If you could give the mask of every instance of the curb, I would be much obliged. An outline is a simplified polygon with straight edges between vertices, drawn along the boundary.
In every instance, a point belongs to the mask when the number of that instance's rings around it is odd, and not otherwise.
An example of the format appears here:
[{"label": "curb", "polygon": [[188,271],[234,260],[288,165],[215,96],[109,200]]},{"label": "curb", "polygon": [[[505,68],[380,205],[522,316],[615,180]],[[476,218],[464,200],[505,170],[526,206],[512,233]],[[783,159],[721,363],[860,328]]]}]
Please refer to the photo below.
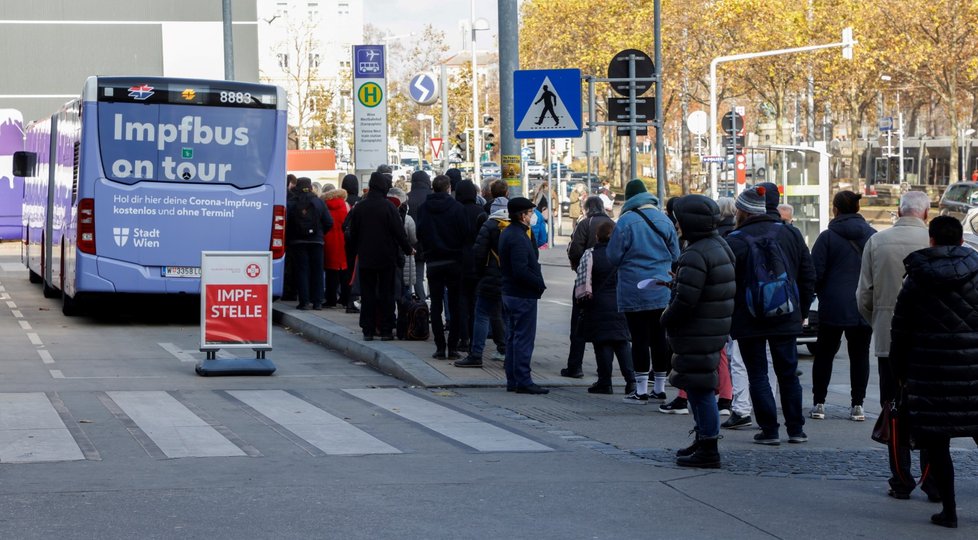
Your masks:
[{"label": "curb", "polygon": [[303,334],[307,339],[338,351],[349,358],[364,362],[380,372],[393,376],[412,385],[424,387],[439,387],[458,386],[458,383],[433,368],[413,354],[389,342],[364,342],[360,336],[347,328],[318,316],[295,311],[273,308],[273,321],[277,324],[289,327]]}]

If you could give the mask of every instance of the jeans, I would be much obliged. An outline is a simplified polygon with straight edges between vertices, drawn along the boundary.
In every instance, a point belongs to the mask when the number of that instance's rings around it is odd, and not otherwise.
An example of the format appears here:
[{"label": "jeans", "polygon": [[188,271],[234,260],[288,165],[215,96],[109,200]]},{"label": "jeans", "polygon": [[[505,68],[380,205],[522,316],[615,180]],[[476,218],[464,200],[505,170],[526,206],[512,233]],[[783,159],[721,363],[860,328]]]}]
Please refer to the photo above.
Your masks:
[{"label": "jeans", "polygon": [[688,406],[695,422],[695,430],[699,439],[714,439],[718,437],[720,425],[718,408],[713,389],[689,389],[687,393]]},{"label": "jeans", "polygon": [[818,342],[812,370],[814,403],[825,403],[832,372],[833,360],[840,347],[843,333],[846,335],[850,364],[851,406],[862,405],[864,401],[869,378],[869,351],[872,334],[872,327],[863,325],[847,327],[834,326],[821,324],[818,329]]},{"label": "jeans", "polygon": [[294,243],[289,246],[290,252],[295,256],[294,267],[299,305],[309,305],[320,306],[323,302],[324,291],[323,266],[323,245],[314,243]]},{"label": "jeans", "polygon": [[505,330],[503,324],[501,299],[477,296],[475,303],[475,315],[472,338],[469,356],[475,358],[481,358],[485,349],[485,344],[491,325],[493,338],[498,351],[503,352],[506,348]]},{"label": "jeans", "polygon": [[671,354],[666,339],[665,330],[660,321],[664,309],[645,311],[625,312],[628,325],[632,340],[632,348],[633,368],[638,375],[648,374],[651,366],[652,372],[665,373],[671,369]]},{"label": "jeans", "polygon": [[[898,444],[895,450],[893,444],[887,444],[888,458],[891,476],[888,482],[891,488],[902,493],[910,493],[916,486],[916,481],[911,469],[911,448],[904,444]],[[897,398],[900,388],[892,371],[890,362],[888,357],[878,357],[878,366],[881,406],[886,407],[890,401]],[[930,493],[937,493],[937,486],[933,474],[928,474],[922,486],[923,491]],[[925,470],[930,462],[930,451],[923,447],[920,451],[920,464],[921,470]]]},{"label": "jeans", "polygon": [[530,364],[534,348],[537,319],[537,299],[515,297],[503,295],[502,299],[507,323],[507,335],[506,358],[504,366],[507,379],[507,387],[511,388],[522,387],[533,385]]},{"label": "jeans", "polygon": [[[582,332],[578,331],[579,322],[581,315],[581,309],[576,298],[572,297],[571,320],[570,326],[571,330],[569,338],[570,340],[570,347],[567,362],[567,369],[571,371],[577,371],[582,369],[586,345],[586,341],[582,336]],[[631,359],[628,365],[632,364]],[[597,351],[595,351],[596,356],[597,358]]]},{"label": "jeans", "polygon": [[435,345],[438,351],[444,351],[446,347],[443,316],[446,300],[445,296],[447,291],[448,314],[449,318],[448,327],[449,331],[447,346],[448,350],[453,351],[457,350],[460,335],[460,324],[462,317],[458,316],[460,312],[459,304],[460,294],[460,277],[462,265],[458,263],[446,261],[446,262],[427,263],[427,276],[430,290],[431,306],[430,314]]},{"label": "jeans", "polygon": [[632,364],[630,345],[625,339],[617,341],[599,341],[593,343],[598,373],[597,386],[612,386],[612,367],[613,359],[617,356],[620,372],[627,383],[635,383],[635,374]]},{"label": "jeans", "polygon": [[359,268],[359,274],[361,293],[361,301],[360,326],[365,336],[373,336],[378,328],[381,336],[388,336],[393,335],[394,325],[394,310],[395,306],[394,289],[396,267],[391,268],[377,269]]},{"label": "jeans", "polygon": [[796,338],[792,336],[771,336],[769,337],[746,337],[738,339],[739,345],[748,374],[751,399],[758,424],[765,435],[777,435],[779,427],[777,420],[777,407],[768,377],[768,368],[765,350],[765,344],[770,346],[775,373],[777,377],[786,429],[789,436],[802,434],[805,421],[802,411],[802,389],[796,372],[798,364]]}]

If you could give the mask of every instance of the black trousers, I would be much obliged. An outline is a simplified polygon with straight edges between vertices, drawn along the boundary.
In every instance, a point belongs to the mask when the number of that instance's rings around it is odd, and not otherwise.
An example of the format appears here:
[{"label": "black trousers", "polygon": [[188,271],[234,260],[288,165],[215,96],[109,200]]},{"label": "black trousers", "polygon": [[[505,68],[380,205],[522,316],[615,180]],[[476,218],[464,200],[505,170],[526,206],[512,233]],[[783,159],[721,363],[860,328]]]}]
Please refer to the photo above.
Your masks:
[{"label": "black trousers", "polygon": [[956,516],[956,505],[954,487],[954,471],[949,449],[950,439],[946,437],[933,437],[924,442],[922,453],[926,451],[929,455],[930,461],[930,470],[928,474],[941,498],[945,512]]},{"label": "black trousers", "polygon": [[377,331],[383,336],[393,335],[395,321],[394,316],[395,303],[394,288],[396,267],[380,269],[373,269],[359,268],[359,275],[361,290],[361,302],[360,325],[364,335],[374,336]]},{"label": "black trousers", "polygon": [[[889,465],[891,472],[889,483],[892,490],[904,493],[910,493],[916,486],[916,480],[911,470],[911,450],[909,446],[901,444],[894,450],[893,445],[887,445]],[[880,387],[880,398],[881,406],[886,406],[892,400],[897,398],[900,388],[892,370],[890,362],[888,357],[878,357],[878,368]],[[938,494],[938,487],[931,471],[923,482],[922,490],[929,494]],[[929,449],[922,449],[920,453],[920,466],[922,470],[926,470],[931,461]]]},{"label": "black trousers", "polygon": [[475,314],[476,291],[478,283],[478,278],[461,277],[460,288],[459,312],[460,317],[459,326],[459,339],[463,342],[470,342],[472,338]]},{"label": "black trousers", "polygon": [[[572,294],[572,304],[570,328],[570,345],[567,362],[567,369],[571,371],[581,370],[583,365],[583,360],[586,346],[586,342],[578,328],[581,315],[581,308],[576,298]],[[598,353],[595,349],[596,359]]]},{"label": "black trousers", "polygon": [[431,305],[430,314],[434,339],[437,351],[442,351],[446,350],[446,341],[442,316],[446,302],[450,316],[448,327],[448,334],[447,349],[451,351],[457,350],[460,337],[460,320],[465,318],[461,313],[460,305],[461,263],[449,262],[437,262],[427,261],[427,275]]},{"label": "black trousers", "polygon": [[873,328],[864,325],[845,327],[821,324],[818,329],[817,346],[813,364],[813,385],[814,403],[825,403],[832,372],[833,360],[841,345],[842,334],[845,334],[850,363],[851,406],[862,405],[864,401],[869,378],[869,351]]},{"label": "black trousers", "polygon": [[597,385],[602,386],[610,386],[612,382],[612,368],[614,357],[617,357],[620,371],[626,383],[635,383],[635,373],[632,367],[632,360],[629,342],[624,340],[616,341],[599,341],[593,343],[598,373]]},{"label": "black trousers", "polygon": [[633,365],[636,375],[643,375],[648,374],[651,366],[653,372],[665,373],[671,370],[671,353],[666,339],[665,330],[660,321],[664,309],[646,311],[625,312],[626,317],[632,339],[632,353]]}]

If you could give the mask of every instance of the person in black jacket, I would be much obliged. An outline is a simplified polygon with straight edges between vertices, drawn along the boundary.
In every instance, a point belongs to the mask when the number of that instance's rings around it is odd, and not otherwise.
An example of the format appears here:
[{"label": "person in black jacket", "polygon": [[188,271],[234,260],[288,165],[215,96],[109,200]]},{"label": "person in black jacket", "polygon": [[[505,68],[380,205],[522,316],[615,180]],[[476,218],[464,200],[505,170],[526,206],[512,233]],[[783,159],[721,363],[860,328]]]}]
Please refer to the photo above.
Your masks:
[{"label": "person in black jacket", "polygon": [[349,233],[347,245],[356,253],[362,300],[360,318],[360,325],[365,340],[371,341],[379,328],[381,340],[393,340],[395,297],[394,290],[395,274],[398,270],[398,248],[407,256],[412,256],[414,252],[407,238],[404,226],[396,208],[386,197],[391,187],[390,175],[374,172],[370,177],[367,196],[352,208],[347,218]]},{"label": "person in black jacket", "polygon": [[869,351],[873,328],[863,318],[857,309],[855,292],[858,283],[864,245],[875,231],[858,212],[861,195],[848,191],[840,191],[833,198],[833,218],[825,231],[818,236],[812,249],[812,258],[816,273],[815,292],[819,299],[819,320],[817,345],[812,369],[814,405],[809,417],[816,419],[825,419],[824,407],[832,372],[833,360],[840,346],[843,332],[847,340],[850,365],[851,402],[850,420],[865,421],[863,405],[869,378]]},{"label": "person in black jacket", "polygon": [[460,334],[458,350],[468,352],[473,331],[472,327],[474,319],[476,289],[479,279],[476,267],[474,252],[474,245],[479,232],[487,218],[486,212],[477,202],[478,189],[471,180],[463,180],[458,183],[455,198],[462,206],[469,224],[468,233],[464,240],[459,305],[459,322]]},{"label": "person in black jacket", "polygon": [[[417,224],[418,240],[424,254],[432,304],[430,314],[436,350],[432,357],[439,359],[459,359],[458,348],[461,320],[459,303],[463,256],[466,239],[470,237],[470,224],[463,206],[451,196],[450,180],[447,176],[439,175],[433,181],[433,192],[418,211]],[[447,350],[442,316],[446,300],[450,314]]]},{"label": "person in black jacket", "polygon": [[[596,232],[602,223],[614,221],[605,213],[603,201],[597,196],[589,196],[585,202],[585,209],[586,215],[579,220],[573,232],[572,237],[567,249],[567,253],[572,270],[576,272],[581,258],[586,250],[593,247],[597,244]],[[567,362],[567,367],[560,370],[561,376],[572,378],[583,378],[583,361],[587,340],[576,330],[579,326],[580,312],[576,297],[572,294],[572,300],[570,345]]]},{"label": "person in black jacket", "polygon": [[492,337],[497,349],[496,360],[505,360],[506,336],[503,320],[501,299],[502,279],[499,264],[499,238],[502,231],[510,225],[509,213],[507,208],[508,200],[505,196],[496,196],[490,208],[491,214],[480,229],[473,249],[475,268],[479,278],[476,289],[475,310],[472,338],[468,356],[453,363],[456,367],[482,367],[483,363],[482,358],[490,327],[492,331]]},{"label": "person in black jacket", "polygon": [[359,182],[357,176],[352,174],[347,174],[342,178],[341,185],[342,189],[346,190],[347,194],[346,202],[351,208],[357,204],[361,199],[360,195]]},{"label": "person in black jacket", "polygon": [[933,523],[952,528],[957,527],[953,466],[949,450],[950,438],[978,437],[978,252],[963,244],[962,224],[953,217],[941,216],[931,220],[929,227],[930,247],[913,252],[904,259],[907,276],[897,299],[892,320],[890,358],[897,379],[903,383],[904,398],[899,406],[904,410],[915,446],[929,451],[931,473],[935,480],[943,507],[942,512],[930,516]]},{"label": "person in black jacket", "polygon": [[[777,409],[768,378],[768,366],[765,347],[770,347],[775,372],[777,376],[786,428],[791,443],[807,443],[802,410],[802,391],[797,373],[797,352],[796,339],[802,329],[802,320],[807,317],[814,293],[815,274],[809,251],[799,231],[795,228],[782,222],[775,205],[773,216],[765,207],[766,188],[759,186],[741,193],[736,200],[737,216],[737,229],[727,235],[726,239],[736,258],[737,289],[731,335],[738,343],[748,374],[750,393],[755,415],[762,431],[753,437],[756,444],[779,445]],[[783,263],[788,277],[798,288],[796,304],[789,313],[773,317],[755,317],[749,310],[746,298],[751,277],[758,268],[747,268],[752,242],[758,242],[764,238],[773,238],[784,257]]]},{"label": "person in black jacket", "polygon": [[531,201],[521,196],[509,201],[507,205],[511,223],[500,235],[499,242],[500,269],[502,276],[502,299],[507,320],[507,342],[505,366],[507,381],[507,391],[530,394],[548,394],[549,390],[533,383],[530,365],[534,347],[537,318],[537,303],[546,288],[538,258],[538,249],[530,233],[529,226],[535,207]]},{"label": "person in black jacket", "polygon": [[299,302],[296,308],[302,310],[309,309],[310,305],[315,310],[321,310],[324,299],[323,236],[333,225],[332,218],[325,205],[313,192],[311,179],[304,177],[297,179],[295,197],[287,204],[287,223],[286,234],[289,252],[294,259],[294,269]]},{"label": "person in black jacket", "polygon": [[700,195],[688,195],[674,200],[674,214],[680,234],[687,246],[678,260],[671,299],[661,319],[673,352],[670,382],[687,393],[688,406],[694,419],[696,439],[691,446],[677,453],[677,465],[717,469],[721,465],[716,443],[719,435],[719,411],[714,394],[718,383],[718,368],[731,326],[736,289],[735,256],[716,230],[721,220],[718,206],[710,198]]},{"label": "person in black jacket", "polygon": [[[606,249],[615,226],[615,222],[609,219],[600,221],[595,227],[596,244],[587,250],[583,256],[587,262],[577,266],[578,277],[575,285],[585,279],[590,281],[592,291],[590,297],[575,298],[580,314],[571,332],[572,336],[579,336],[582,340],[593,344],[599,379],[587,389],[590,394],[612,394],[612,361],[617,357],[620,371],[626,382],[626,394],[634,390],[635,378],[631,355],[630,344],[631,337],[625,315],[618,311],[617,294],[617,269],[608,259]],[[596,196],[597,201],[603,211],[603,204]],[[583,274],[590,269],[589,277]]]},{"label": "person in black jacket", "polygon": [[[418,216],[418,211],[429,195],[433,193],[431,186],[431,179],[427,172],[420,170],[414,172],[411,177],[411,187],[408,193],[408,214],[417,224]],[[418,249],[415,256],[416,272],[414,287],[415,293],[421,301],[425,301],[428,297],[424,288],[425,276],[424,254],[422,250]]]}]

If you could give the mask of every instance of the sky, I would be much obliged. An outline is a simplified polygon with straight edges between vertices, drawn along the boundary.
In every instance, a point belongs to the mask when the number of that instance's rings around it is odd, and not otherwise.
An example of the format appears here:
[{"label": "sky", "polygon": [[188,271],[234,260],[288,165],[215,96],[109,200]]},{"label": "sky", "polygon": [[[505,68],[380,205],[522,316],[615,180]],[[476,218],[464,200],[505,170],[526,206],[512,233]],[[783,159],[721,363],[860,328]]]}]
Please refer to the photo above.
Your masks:
[{"label": "sky", "polygon": [[[385,30],[397,36],[413,32],[419,34],[428,23],[445,32],[447,41],[452,50],[460,50],[462,46],[462,34],[458,21],[471,19],[471,0],[364,0],[364,21]],[[489,31],[478,33],[478,49],[495,49],[494,38],[498,32],[496,0],[476,0],[476,18],[486,18],[489,22]]]}]

